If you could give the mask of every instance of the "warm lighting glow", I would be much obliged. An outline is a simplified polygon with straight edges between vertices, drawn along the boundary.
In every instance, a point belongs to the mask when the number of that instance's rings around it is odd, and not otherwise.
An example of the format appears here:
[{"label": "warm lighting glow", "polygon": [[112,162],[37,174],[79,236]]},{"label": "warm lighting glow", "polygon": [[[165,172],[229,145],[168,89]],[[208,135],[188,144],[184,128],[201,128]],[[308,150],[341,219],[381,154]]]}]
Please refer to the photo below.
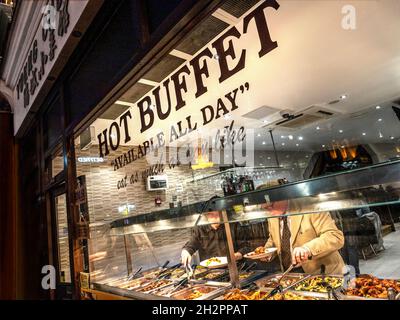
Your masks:
[{"label": "warm lighting glow", "polygon": [[197,145],[201,146],[198,148],[198,156],[195,162],[195,164],[192,164],[191,167],[194,170],[198,170],[213,167],[214,165],[214,163],[210,161],[209,160],[208,155],[203,155],[202,152],[201,144],[201,140],[199,140],[199,144]]}]

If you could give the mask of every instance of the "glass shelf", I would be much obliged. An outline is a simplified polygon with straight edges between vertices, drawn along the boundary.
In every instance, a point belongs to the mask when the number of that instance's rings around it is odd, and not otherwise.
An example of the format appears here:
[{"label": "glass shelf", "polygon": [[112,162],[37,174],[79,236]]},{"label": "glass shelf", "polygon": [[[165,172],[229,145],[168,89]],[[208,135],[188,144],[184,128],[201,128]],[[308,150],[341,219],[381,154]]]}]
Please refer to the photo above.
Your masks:
[{"label": "glass shelf", "polygon": [[176,229],[209,224],[206,217],[205,212],[226,210],[228,221],[221,220],[221,222],[235,222],[248,220],[273,218],[268,210],[268,206],[281,201],[286,201],[290,203],[287,215],[306,214],[325,212],[348,209],[355,209],[400,203],[400,161],[395,161],[374,166],[307,180],[220,198],[216,198],[209,201],[201,202],[178,208],[164,210],[138,216],[134,216],[114,221],[110,224],[111,228],[111,235],[118,235]]}]

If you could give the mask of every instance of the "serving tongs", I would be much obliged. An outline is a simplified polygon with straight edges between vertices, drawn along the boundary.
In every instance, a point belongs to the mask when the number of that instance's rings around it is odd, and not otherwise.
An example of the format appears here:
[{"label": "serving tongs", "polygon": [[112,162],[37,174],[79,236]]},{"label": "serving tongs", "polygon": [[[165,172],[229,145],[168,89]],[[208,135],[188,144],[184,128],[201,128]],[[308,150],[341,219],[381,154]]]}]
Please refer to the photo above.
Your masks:
[{"label": "serving tongs", "polygon": [[174,265],[169,268],[168,268],[163,271],[158,275],[157,280],[164,279],[171,275],[173,271],[179,268],[183,264],[179,263],[175,265]]},{"label": "serving tongs", "polygon": [[294,268],[298,267],[300,265],[296,264],[292,264],[281,276],[277,282],[277,287],[274,288],[269,294],[265,296],[262,300],[266,300],[272,297],[278,293],[283,291],[283,287],[281,284],[282,281],[285,276]]},{"label": "serving tongs", "polygon": [[174,292],[178,291],[178,289],[185,285],[189,283],[189,282],[192,278],[194,274],[194,272],[197,267],[197,265],[193,265],[193,267],[189,265],[186,265],[185,268],[186,273],[186,277],[179,281],[168,293],[168,295],[172,295]]},{"label": "serving tongs", "polygon": [[244,272],[248,272],[253,269],[257,266],[257,262],[254,262],[251,264],[242,271]]},{"label": "serving tongs", "polygon": [[321,267],[321,276],[322,280],[321,285],[327,289],[328,296],[328,300],[331,300],[333,296],[334,300],[340,300],[335,290],[332,286],[330,286],[328,282],[325,280],[326,274],[325,270],[326,268],[324,264],[322,264]]},{"label": "serving tongs", "polygon": [[131,281],[133,279],[141,272],[142,268],[143,267],[139,267],[138,269],[127,278],[127,281]]}]

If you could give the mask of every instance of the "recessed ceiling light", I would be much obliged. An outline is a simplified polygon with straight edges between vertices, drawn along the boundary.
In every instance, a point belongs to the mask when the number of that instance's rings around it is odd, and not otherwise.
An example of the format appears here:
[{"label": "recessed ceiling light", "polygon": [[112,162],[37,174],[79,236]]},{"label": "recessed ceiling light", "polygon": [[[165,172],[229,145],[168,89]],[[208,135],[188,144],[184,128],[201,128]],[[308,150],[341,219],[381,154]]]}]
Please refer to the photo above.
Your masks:
[{"label": "recessed ceiling light", "polygon": [[364,133],[362,133],[363,136],[367,136],[366,135],[365,131]]},{"label": "recessed ceiling light", "polygon": [[266,158],[269,160],[271,160],[271,157]]},{"label": "recessed ceiling light", "polygon": [[298,140],[302,141],[304,139],[302,138],[304,137],[300,136],[299,135]]},{"label": "recessed ceiling light", "polygon": [[264,145],[266,145],[266,142],[264,141],[261,143]]},{"label": "recessed ceiling light", "polygon": [[325,145],[322,145],[322,148],[325,148]]},{"label": "recessed ceiling light", "polygon": [[257,137],[261,137],[261,134],[257,134]]},{"label": "recessed ceiling light", "polygon": [[376,108],[377,110],[381,109],[381,106],[377,105],[379,106],[376,106]]},{"label": "recessed ceiling light", "polygon": [[285,136],[283,135],[281,135],[281,139],[285,139]]},{"label": "recessed ceiling light", "polygon": [[320,130],[320,127],[318,126],[317,125],[316,130]]},{"label": "recessed ceiling light", "polygon": [[299,144],[297,142],[296,146],[299,147]]},{"label": "recessed ceiling light", "polygon": [[341,94],[340,99],[343,100],[347,99],[347,95],[342,95]]},{"label": "recessed ceiling light", "polygon": [[339,133],[343,133],[343,130],[339,130]]},{"label": "recessed ceiling light", "polygon": [[261,163],[258,165],[263,166],[263,164]]},{"label": "recessed ceiling light", "polygon": [[381,122],[384,120],[381,118],[379,118],[378,121]]},{"label": "recessed ceiling light", "polygon": [[282,143],[282,146],[285,146],[285,143]]},{"label": "recessed ceiling light", "polygon": [[391,135],[390,139],[393,140],[396,138],[392,136]]},{"label": "recessed ceiling light", "polygon": [[293,140],[293,135],[290,135],[288,136],[289,140]]}]

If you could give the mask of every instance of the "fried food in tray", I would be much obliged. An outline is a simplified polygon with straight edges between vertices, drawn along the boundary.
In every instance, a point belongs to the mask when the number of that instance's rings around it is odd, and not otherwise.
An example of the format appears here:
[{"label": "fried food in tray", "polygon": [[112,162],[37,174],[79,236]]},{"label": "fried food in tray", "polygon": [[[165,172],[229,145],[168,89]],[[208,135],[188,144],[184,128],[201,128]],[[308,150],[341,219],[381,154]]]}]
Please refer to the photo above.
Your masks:
[{"label": "fried food in tray", "polygon": [[154,281],[149,284],[144,286],[137,289],[136,290],[136,291],[143,292],[148,292],[158,288],[162,288],[162,287],[170,285],[173,283],[171,280],[167,280],[163,279],[163,280]]},{"label": "fried food in tray", "polygon": [[281,278],[281,274],[279,275],[271,276],[256,281],[256,283],[259,287],[270,288],[275,288],[280,284],[283,288],[287,288],[293,285],[301,280],[305,278],[305,275],[297,274],[289,274],[285,276],[283,280],[279,283],[279,281]]},{"label": "fried food in tray", "polygon": [[398,280],[380,279],[368,275],[367,275],[356,278],[354,283],[355,287],[347,289],[345,293],[349,296],[354,296],[366,298],[384,299],[388,299],[388,289],[391,288],[397,293],[400,293],[400,283]]},{"label": "fried food in tray", "polygon": [[297,293],[295,293],[288,291],[289,292],[278,293],[275,295],[267,299],[268,300],[321,300],[317,297],[309,296],[302,295]]},{"label": "fried food in tray", "polygon": [[236,289],[231,289],[223,296],[223,300],[261,300],[267,296],[268,292],[257,290],[250,290],[252,291]]},{"label": "fried food in tray", "polygon": [[270,290],[252,290],[252,291],[236,289],[231,289],[224,295],[223,300],[320,300],[320,298],[312,296],[304,295],[296,293],[289,291],[281,293],[278,293],[272,296],[267,298],[268,293],[269,294]]},{"label": "fried food in tray", "polygon": [[195,286],[193,287],[184,289],[172,295],[173,298],[181,300],[195,300],[200,298],[218,289],[217,287],[207,286]]},{"label": "fried food in tray", "polygon": [[335,289],[342,287],[343,283],[343,278],[339,277],[329,276],[324,277],[324,278],[320,276],[315,276],[310,278],[306,279],[297,285],[295,286],[295,290],[298,291],[304,291],[320,293],[327,293],[328,291],[327,286],[329,286]]}]

